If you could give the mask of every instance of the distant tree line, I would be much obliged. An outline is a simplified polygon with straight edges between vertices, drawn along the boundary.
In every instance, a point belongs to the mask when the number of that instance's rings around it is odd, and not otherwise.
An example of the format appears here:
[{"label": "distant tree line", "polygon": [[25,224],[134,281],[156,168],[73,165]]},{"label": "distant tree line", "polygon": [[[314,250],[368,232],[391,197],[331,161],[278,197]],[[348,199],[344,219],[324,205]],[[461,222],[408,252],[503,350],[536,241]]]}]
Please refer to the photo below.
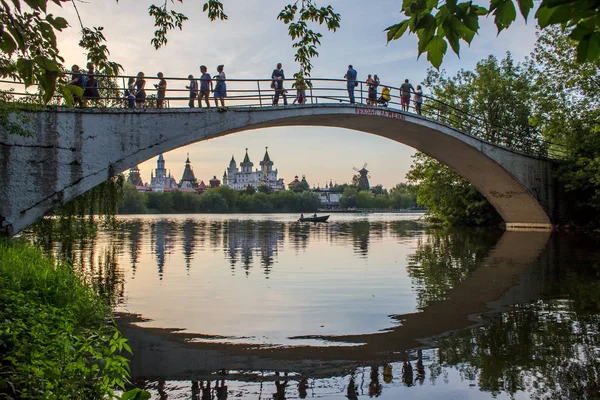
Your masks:
[{"label": "distant tree line", "polygon": [[368,190],[360,190],[357,185],[344,185],[336,186],[333,188],[343,192],[339,203],[340,208],[360,208],[383,209],[415,209],[420,208],[417,202],[417,198],[414,192],[414,188],[410,185],[400,183],[389,191],[380,185],[375,186]]},{"label": "distant tree line", "polygon": [[[278,191],[274,192],[269,186],[263,185],[256,189],[250,186],[240,192],[225,186],[209,189],[199,195],[194,193],[177,191],[161,192],[138,192],[135,186],[128,184],[124,185],[119,214],[170,213],[226,213],[245,212],[249,213],[258,212],[314,212],[322,205],[320,196],[316,193],[311,192],[308,184],[298,185],[289,190]],[[344,184],[333,186],[332,191],[343,192],[340,201],[340,208],[414,209],[418,207],[413,189],[410,185],[399,184],[389,191],[380,185],[364,191],[359,189],[356,185]]]},{"label": "distant tree line", "polygon": [[239,192],[224,186],[207,190],[200,195],[193,193],[176,191],[164,192],[138,192],[134,185],[126,184],[123,195],[123,200],[118,213],[125,214],[164,213],[206,213],[265,212],[315,212],[321,205],[320,196],[309,191],[296,192],[291,190],[272,192],[267,186],[261,187],[256,191],[252,188]]}]

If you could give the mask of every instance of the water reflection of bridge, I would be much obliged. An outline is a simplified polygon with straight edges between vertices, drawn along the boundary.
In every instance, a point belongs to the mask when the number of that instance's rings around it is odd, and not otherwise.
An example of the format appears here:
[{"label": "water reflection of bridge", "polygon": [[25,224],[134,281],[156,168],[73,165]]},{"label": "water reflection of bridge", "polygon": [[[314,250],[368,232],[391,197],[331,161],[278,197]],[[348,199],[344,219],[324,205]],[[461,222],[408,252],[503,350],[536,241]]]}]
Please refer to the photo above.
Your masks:
[{"label": "water reflection of bridge", "polygon": [[[512,302],[530,298],[529,288],[519,290],[518,282],[545,248],[549,233],[506,232],[493,250],[484,258],[475,252],[452,258],[455,270],[466,265],[467,270],[454,278],[448,276],[438,282],[429,280],[427,284],[416,288],[423,293],[422,312],[392,316],[401,324],[382,332],[363,335],[323,336],[301,337],[339,343],[337,346],[323,347],[305,346],[263,349],[258,346],[215,343],[188,343],[176,345],[172,341],[193,339],[193,334],[171,336],[167,341],[169,350],[161,355],[174,372],[183,370],[175,365],[180,362],[179,357],[186,352],[222,351],[239,358],[226,368],[239,369],[251,357],[251,365],[260,365],[262,369],[277,370],[275,360],[317,360],[325,365],[329,362],[339,363],[335,360],[352,360],[366,362],[374,360],[398,361],[405,358],[407,350],[423,346],[424,339],[471,326],[477,322],[476,316],[490,311],[489,304],[493,302]],[[145,363],[146,367],[138,366],[145,372],[156,363]],[[512,287],[511,299],[502,298]],[[470,262],[477,264],[478,268],[469,271]],[[381,230],[389,231],[390,224],[383,224]],[[173,358],[173,365],[165,360]],[[420,277],[414,276],[415,282],[419,282]],[[443,289],[445,296],[438,296]],[[441,249],[438,242],[436,249]]]},{"label": "water reflection of bridge", "polygon": [[[169,393],[167,380],[181,380],[172,386],[181,388],[187,378],[191,388],[199,380],[226,379],[232,393],[247,393],[251,399],[260,393],[277,393],[304,398],[310,388],[321,397],[329,395],[354,399],[367,395],[374,397],[385,394],[405,399],[411,388],[453,379],[468,387],[476,384],[480,390],[495,395],[504,392],[513,398],[520,391],[530,398],[597,398],[600,363],[597,357],[600,319],[596,303],[596,313],[589,314],[589,306],[598,300],[597,294],[582,304],[565,302],[566,292],[573,291],[576,297],[593,293],[573,284],[573,270],[555,269],[556,265],[564,266],[565,259],[581,274],[575,281],[586,281],[595,274],[593,266],[582,269],[581,261],[572,258],[576,253],[563,251],[554,244],[545,250],[548,234],[511,232],[504,235],[493,250],[451,288],[447,288],[444,300],[429,299],[422,312],[396,316],[403,325],[379,333],[368,335],[326,337],[322,339],[354,343],[359,345],[335,347],[249,348],[245,346],[183,342],[192,335],[175,335],[165,331],[125,327],[142,358],[133,360],[134,375],[145,377],[141,384],[152,390],[158,377],[164,393]],[[440,263],[455,268],[472,257],[474,253],[461,255],[460,243],[446,244],[444,234],[424,244],[419,262],[426,263],[428,253],[449,251],[454,257],[440,254]],[[571,276],[568,285],[557,285],[559,274]],[[237,371],[224,376],[213,375],[222,368]],[[145,347],[149,340],[153,342],[152,349]],[[429,336],[436,336],[435,341],[425,340]],[[451,276],[439,281],[452,282]],[[553,295],[562,300],[552,301]]]}]

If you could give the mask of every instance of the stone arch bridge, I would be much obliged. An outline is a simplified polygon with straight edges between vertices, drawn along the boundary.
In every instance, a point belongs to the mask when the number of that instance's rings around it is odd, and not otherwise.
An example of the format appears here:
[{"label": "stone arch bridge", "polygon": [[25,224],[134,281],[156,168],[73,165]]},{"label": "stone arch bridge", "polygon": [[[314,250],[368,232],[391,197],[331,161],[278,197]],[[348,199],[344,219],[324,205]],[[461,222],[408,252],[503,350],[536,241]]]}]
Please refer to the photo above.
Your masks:
[{"label": "stone arch bridge", "polygon": [[532,228],[549,229],[559,220],[558,187],[553,177],[554,161],[537,158],[503,148],[462,132],[448,125],[423,117],[390,109],[347,104],[328,104],[285,107],[243,107],[226,109],[197,109],[128,110],[120,109],[59,109],[26,113],[31,117],[26,128],[36,134],[28,137],[10,134],[0,125],[0,231],[13,236],[59,205],[77,197],[113,176],[159,154],[199,141],[253,129],[289,126],[320,126],[345,128],[378,135],[409,146],[431,156],[450,167],[474,185],[491,203],[503,218],[508,229]]}]

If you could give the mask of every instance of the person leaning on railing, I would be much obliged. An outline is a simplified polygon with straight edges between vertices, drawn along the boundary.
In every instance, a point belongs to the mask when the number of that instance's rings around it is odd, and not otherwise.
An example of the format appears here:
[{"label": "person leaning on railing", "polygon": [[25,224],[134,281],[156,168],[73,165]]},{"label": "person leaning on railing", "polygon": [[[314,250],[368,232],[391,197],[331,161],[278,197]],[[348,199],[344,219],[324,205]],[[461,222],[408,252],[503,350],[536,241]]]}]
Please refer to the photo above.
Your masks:
[{"label": "person leaning on railing", "polygon": [[415,92],[414,87],[410,84],[408,79],[405,79],[404,83],[402,84],[400,88],[401,100],[401,107],[403,111],[409,111],[411,92],[413,93]]}]

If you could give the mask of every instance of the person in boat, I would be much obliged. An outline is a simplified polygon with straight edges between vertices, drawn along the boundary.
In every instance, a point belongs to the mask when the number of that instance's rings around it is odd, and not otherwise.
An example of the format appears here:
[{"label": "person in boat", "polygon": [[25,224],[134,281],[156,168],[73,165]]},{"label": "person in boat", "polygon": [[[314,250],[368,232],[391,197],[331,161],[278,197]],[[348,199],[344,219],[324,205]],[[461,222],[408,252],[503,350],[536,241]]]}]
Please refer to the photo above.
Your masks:
[{"label": "person in boat", "polygon": [[300,218],[300,219],[304,219],[304,217],[303,213],[301,213]]}]

